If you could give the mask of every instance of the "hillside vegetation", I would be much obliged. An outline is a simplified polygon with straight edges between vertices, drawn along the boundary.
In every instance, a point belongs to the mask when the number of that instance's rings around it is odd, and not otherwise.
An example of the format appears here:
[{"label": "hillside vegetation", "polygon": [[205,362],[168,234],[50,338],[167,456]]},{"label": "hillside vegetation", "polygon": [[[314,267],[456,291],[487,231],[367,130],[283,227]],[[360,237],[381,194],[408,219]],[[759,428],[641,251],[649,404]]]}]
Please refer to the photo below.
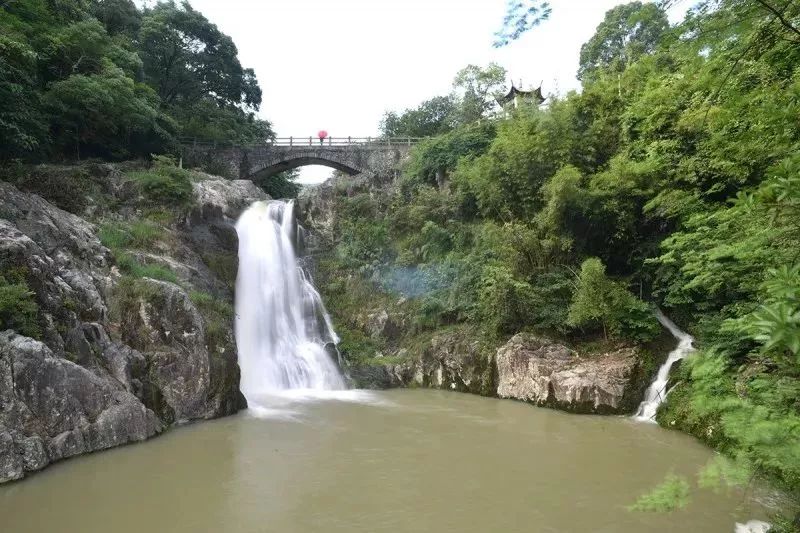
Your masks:
[{"label": "hillside vegetation", "polygon": [[[417,145],[398,188],[390,194],[341,185],[336,208],[336,250],[322,264],[323,289],[345,339],[343,347],[357,358],[385,347],[359,327],[358,313],[379,301],[411,312],[408,343],[453,326],[496,344],[519,331],[537,332],[576,343],[647,342],[660,331],[650,310],[655,304],[696,336],[699,350],[674,378],[678,383],[657,416],[664,425],[687,430],[734,457],[752,473],[768,475],[797,495],[800,490],[800,193],[800,40],[798,3],[724,0],[700,2],[678,26],[670,27],[661,7],[636,2],[612,9],[581,52],[581,91],[490,117],[492,70],[473,67],[459,76],[453,95],[434,99],[406,112],[387,114],[383,126],[387,135],[437,135]],[[468,120],[470,107],[481,110],[480,120]]]}]

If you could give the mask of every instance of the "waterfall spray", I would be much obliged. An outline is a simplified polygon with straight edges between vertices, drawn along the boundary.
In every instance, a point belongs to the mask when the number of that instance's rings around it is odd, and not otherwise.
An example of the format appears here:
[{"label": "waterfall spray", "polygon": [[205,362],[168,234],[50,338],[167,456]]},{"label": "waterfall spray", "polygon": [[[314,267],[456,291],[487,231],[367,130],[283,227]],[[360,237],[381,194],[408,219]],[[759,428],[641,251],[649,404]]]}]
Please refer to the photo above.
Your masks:
[{"label": "waterfall spray", "polygon": [[340,390],[346,387],[335,361],[336,353],[331,349],[338,341],[329,316],[310,278],[299,263],[295,249],[299,234],[299,227],[295,220],[293,202],[271,201],[255,203],[241,216],[236,226],[239,239],[239,267],[236,288],[236,335],[241,373],[241,388],[250,405],[262,405],[266,397],[288,390]]}]

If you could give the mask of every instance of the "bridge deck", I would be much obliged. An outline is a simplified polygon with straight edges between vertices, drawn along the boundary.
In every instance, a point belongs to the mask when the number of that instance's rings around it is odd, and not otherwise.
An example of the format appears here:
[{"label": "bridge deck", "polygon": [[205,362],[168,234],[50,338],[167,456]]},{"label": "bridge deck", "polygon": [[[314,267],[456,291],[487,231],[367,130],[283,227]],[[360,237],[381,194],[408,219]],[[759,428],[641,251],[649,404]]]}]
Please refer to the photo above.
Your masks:
[{"label": "bridge deck", "polygon": [[271,147],[297,148],[308,147],[346,147],[350,146],[362,148],[390,148],[394,146],[411,146],[420,142],[423,138],[411,137],[394,137],[390,138],[380,137],[327,137],[321,140],[314,137],[280,137],[261,143],[245,144],[199,141],[195,139],[181,139],[181,144],[193,146],[211,146],[215,148],[232,147],[252,148]]}]

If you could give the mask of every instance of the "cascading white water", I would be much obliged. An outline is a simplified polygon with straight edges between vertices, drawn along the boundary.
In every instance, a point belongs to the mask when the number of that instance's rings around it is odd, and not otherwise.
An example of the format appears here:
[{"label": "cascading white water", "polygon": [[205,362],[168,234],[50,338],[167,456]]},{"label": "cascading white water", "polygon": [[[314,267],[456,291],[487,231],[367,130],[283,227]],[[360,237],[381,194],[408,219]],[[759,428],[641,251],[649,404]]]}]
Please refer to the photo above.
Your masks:
[{"label": "cascading white water", "polygon": [[679,341],[678,346],[670,352],[666,361],[659,369],[656,378],[646,391],[645,398],[641,403],[634,417],[636,420],[654,422],[657,409],[666,397],[668,391],[666,389],[671,367],[678,361],[683,359],[693,351],[693,338],[681,330],[658,309],[655,316],[661,324]]},{"label": "cascading white water", "polygon": [[236,335],[241,373],[241,389],[251,406],[265,405],[267,398],[283,391],[294,390],[340,390],[345,388],[345,383],[330,352],[338,340],[319,294],[299,262],[295,249],[300,230],[295,220],[293,202],[271,201],[255,203],[243,213],[236,225],[239,241],[239,267],[236,285]]}]

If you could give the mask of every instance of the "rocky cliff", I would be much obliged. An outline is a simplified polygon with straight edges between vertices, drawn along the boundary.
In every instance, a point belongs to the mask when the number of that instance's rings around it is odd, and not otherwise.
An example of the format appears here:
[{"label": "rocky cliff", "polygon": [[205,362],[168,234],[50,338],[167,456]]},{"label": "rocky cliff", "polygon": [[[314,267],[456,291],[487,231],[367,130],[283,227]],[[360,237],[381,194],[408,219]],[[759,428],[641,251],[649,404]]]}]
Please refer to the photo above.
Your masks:
[{"label": "rocky cliff", "polygon": [[[75,455],[146,439],[174,425],[231,414],[243,407],[231,316],[220,310],[232,301],[232,287],[224,272],[234,272],[237,243],[233,222],[241,210],[252,202],[267,197],[250,182],[238,182],[194,175],[192,202],[178,210],[174,218],[158,227],[157,245],[116,255],[98,239],[99,226],[58,208],[37,195],[24,192],[0,180],[0,278],[17,280],[19,286],[27,286],[36,311],[26,335],[14,330],[0,331],[0,482],[18,479],[51,463]],[[115,216],[121,225],[144,215],[136,185],[112,167],[104,167],[96,178],[105,188],[104,205],[114,205],[113,215],[93,202],[79,202],[87,208],[80,214],[97,220]],[[144,264],[171,272],[170,281],[148,277]],[[123,261],[137,265],[136,275],[123,272]]]}]

